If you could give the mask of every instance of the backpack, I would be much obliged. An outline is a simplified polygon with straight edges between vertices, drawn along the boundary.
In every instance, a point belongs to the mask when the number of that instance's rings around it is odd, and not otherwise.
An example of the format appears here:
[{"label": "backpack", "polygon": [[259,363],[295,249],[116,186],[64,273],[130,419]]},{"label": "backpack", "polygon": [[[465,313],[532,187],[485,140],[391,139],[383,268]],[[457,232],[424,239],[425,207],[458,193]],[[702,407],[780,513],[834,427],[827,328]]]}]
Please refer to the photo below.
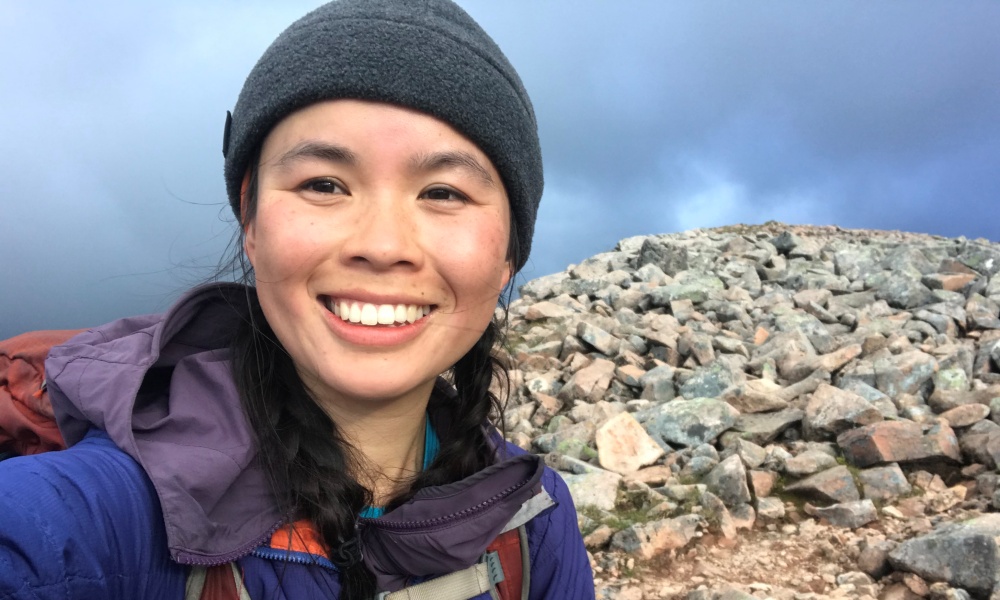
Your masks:
[{"label": "backpack", "polygon": [[[487,592],[494,600],[527,600],[530,578],[523,575],[529,567],[528,547],[525,529],[523,525],[500,534],[487,548],[479,562],[465,569],[404,588],[395,592],[383,592],[377,595],[374,600],[466,600]],[[187,580],[185,600],[251,600],[244,586],[239,568],[235,562],[209,567],[192,567]]]},{"label": "backpack", "polygon": [[[0,342],[0,459],[65,449],[66,445],[57,427],[49,398],[45,388],[44,362],[51,348],[64,343],[84,330],[49,330],[25,333]],[[382,592],[374,600],[465,600],[488,592],[494,600],[528,600],[530,562],[524,522],[503,532],[489,544],[480,561],[468,568],[390,593]],[[210,567],[191,567],[185,587],[185,600],[250,600],[237,564],[232,562]]]}]

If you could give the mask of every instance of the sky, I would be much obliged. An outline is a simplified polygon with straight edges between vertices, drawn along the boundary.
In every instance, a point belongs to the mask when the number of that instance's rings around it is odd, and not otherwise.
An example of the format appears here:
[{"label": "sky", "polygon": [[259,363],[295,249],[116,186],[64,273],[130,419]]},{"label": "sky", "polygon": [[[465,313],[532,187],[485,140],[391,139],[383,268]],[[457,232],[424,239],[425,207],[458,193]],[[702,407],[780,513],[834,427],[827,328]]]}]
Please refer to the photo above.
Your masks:
[{"label": "sky", "polygon": [[[797,1],[642,0],[460,0],[460,4],[493,36],[519,72],[536,108],[546,181],[531,257],[519,282],[562,270],[631,236],[771,220],[1000,239],[1000,2],[927,0],[808,2]],[[246,74],[280,30],[321,2],[237,0],[146,2],[115,0],[0,0],[0,239],[5,257],[0,264],[0,339],[31,329],[84,328],[133,314],[163,311],[184,290],[212,276],[231,241],[234,224],[223,186],[221,143],[225,112],[233,107]]]}]

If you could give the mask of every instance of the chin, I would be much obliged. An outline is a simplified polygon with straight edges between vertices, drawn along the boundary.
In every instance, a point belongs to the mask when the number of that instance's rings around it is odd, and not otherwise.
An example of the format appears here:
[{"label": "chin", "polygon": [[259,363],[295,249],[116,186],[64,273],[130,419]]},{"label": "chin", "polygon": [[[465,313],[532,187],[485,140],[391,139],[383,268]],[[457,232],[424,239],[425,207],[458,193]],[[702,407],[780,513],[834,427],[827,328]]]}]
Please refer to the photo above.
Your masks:
[{"label": "chin", "polygon": [[322,379],[322,387],[329,391],[327,395],[331,402],[361,402],[377,404],[398,401],[413,401],[427,398],[437,375],[408,377],[386,373],[387,367],[370,371],[359,369],[352,370],[351,375],[345,378],[342,374],[330,374]]}]

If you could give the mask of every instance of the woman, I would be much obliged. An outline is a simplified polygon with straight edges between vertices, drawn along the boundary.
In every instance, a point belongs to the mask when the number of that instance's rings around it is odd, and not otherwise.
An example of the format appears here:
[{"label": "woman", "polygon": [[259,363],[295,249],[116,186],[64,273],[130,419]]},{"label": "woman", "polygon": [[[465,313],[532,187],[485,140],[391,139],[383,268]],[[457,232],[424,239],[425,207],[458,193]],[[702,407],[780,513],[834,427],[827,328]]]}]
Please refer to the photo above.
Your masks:
[{"label": "woman", "polygon": [[213,284],[192,290],[164,315],[124,319],[83,334],[52,350],[46,363],[48,391],[68,450],[0,462],[0,598],[369,598],[388,591],[391,597],[593,598],[593,585],[570,497],[558,476],[505,442],[487,421],[500,407],[489,386],[502,369],[492,353],[499,334],[493,318],[499,295],[527,258],[542,182],[540,153],[532,107],[516,73],[490,38],[460,9],[446,0],[344,0],[325,5],[297,21],[278,37],[253,69],[227,122],[224,142],[226,187],[236,216],[247,285]]}]

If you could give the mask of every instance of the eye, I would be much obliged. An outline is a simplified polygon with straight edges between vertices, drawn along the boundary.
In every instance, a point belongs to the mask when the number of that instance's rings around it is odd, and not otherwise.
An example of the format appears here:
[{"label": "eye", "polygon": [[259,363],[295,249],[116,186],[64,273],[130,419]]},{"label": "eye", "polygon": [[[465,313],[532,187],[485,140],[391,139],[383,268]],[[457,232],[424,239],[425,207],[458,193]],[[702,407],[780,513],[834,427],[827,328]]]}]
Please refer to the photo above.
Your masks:
[{"label": "eye", "polygon": [[464,194],[453,189],[439,186],[428,189],[421,193],[420,198],[424,198],[437,201],[455,201],[463,203],[468,202],[469,198]]},{"label": "eye", "polygon": [[348,194],[345,186],[335,179],[327,178],[320,178],[307,181],[300,186],[300,189],[321,194]]}]

